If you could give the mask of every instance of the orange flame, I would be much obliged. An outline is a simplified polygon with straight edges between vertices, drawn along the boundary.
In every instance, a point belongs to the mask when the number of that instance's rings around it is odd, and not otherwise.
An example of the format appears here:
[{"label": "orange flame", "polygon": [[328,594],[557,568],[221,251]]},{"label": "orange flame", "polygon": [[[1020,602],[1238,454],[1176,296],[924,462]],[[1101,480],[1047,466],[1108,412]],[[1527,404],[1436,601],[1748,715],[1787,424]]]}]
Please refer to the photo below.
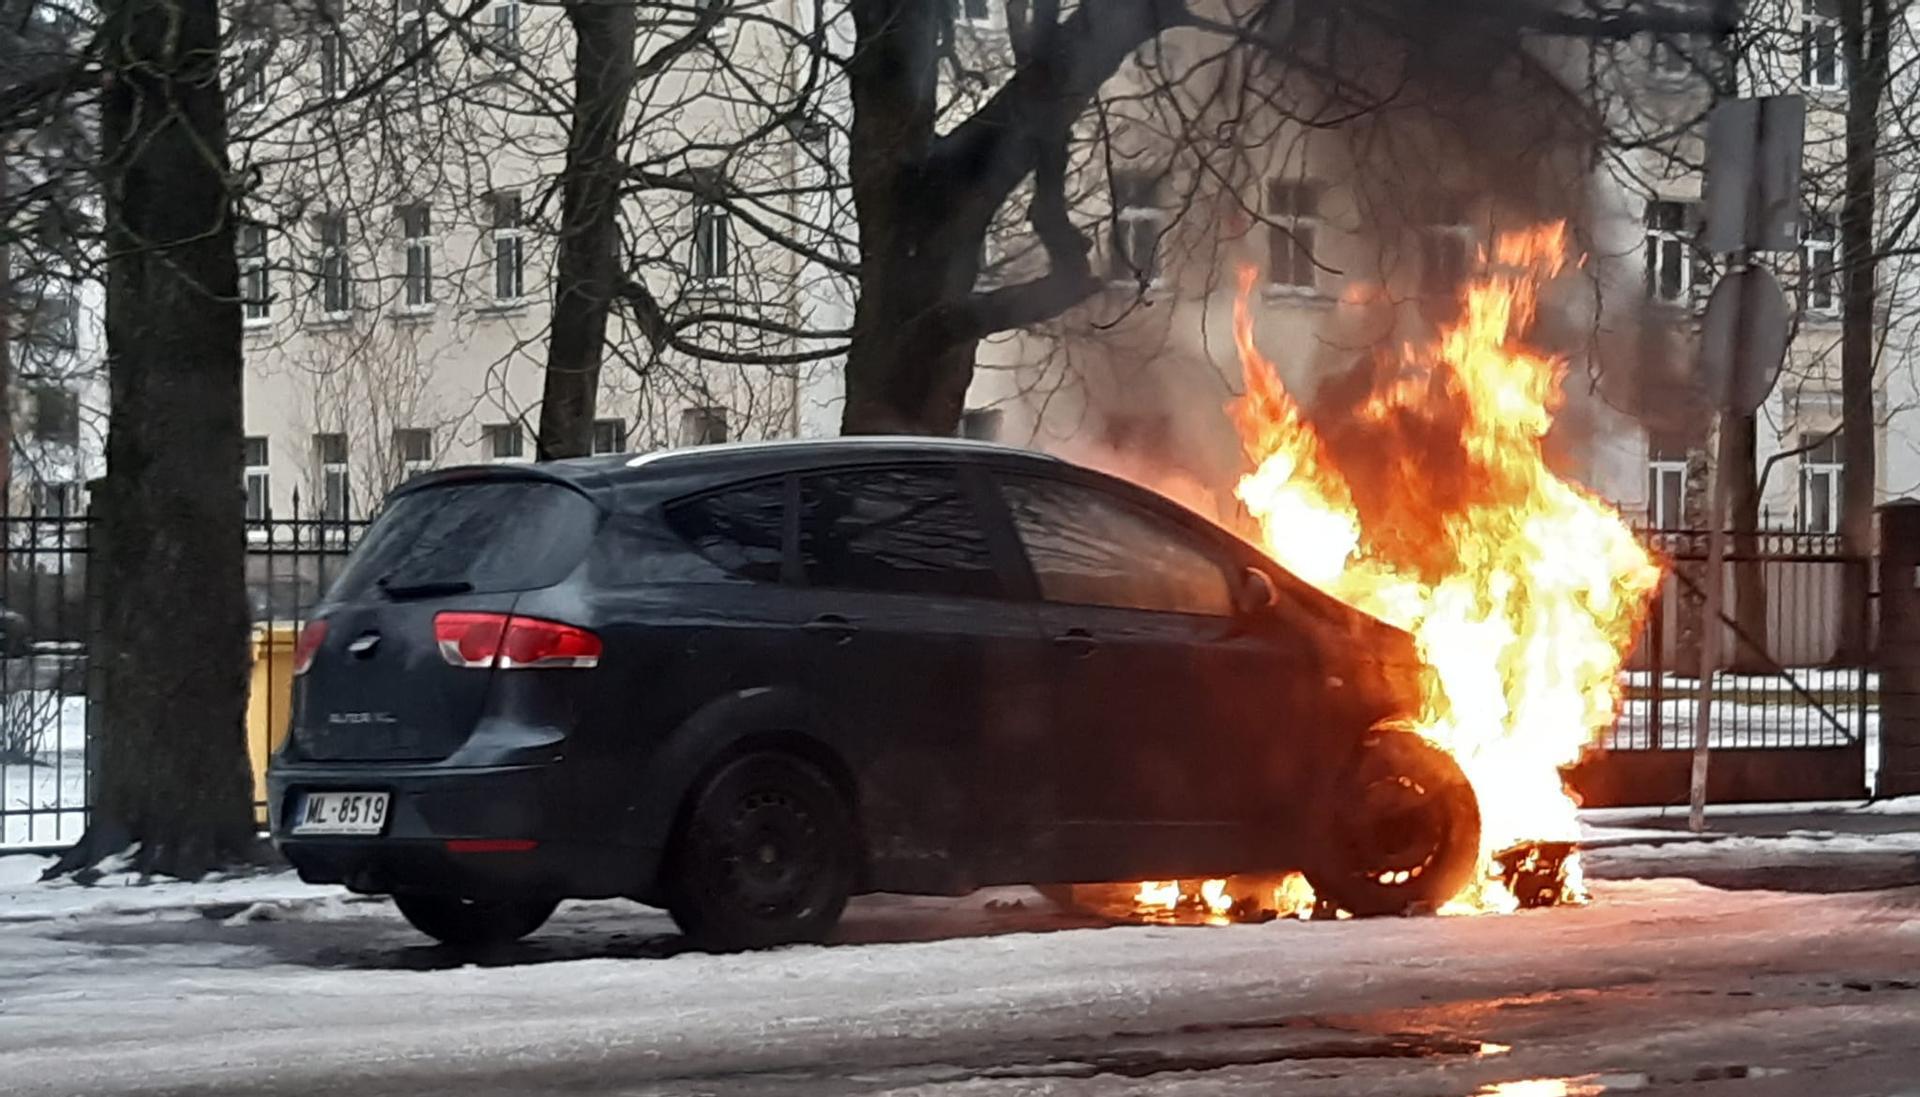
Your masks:
[{"label": "orange flame", "polygon": [[[1488,268],[1466,287],[1463,316],[1425,350],[1410,350],[1375,378],[1365,400],[1333,429],[1366,454],[1364,482],[1345,477],[1333,459],[1339,450],[1307,420],[1254,342],[1248,301],[1254,272],[1243,271],[1234,324],[1247,390],[1230,409],[1253,465],[1235,492],[1255,519],[1266,550],[1289,569],[1337,598],[1411,632],[1430,670],[1416,730],[1456,757],[1479,797],[1483,821],[1483,868],[1492,869],[1491,855],[1525,841],[1578,839],[1575,807],[1557,772],[1615,718],[1618,669],[1660,573],[1646,551],[1611,506],[1549,470],[1542,447],[1559,405],[1566,362],[1524,345],[1541,289],[1565,264],[1565,226],[1554,224],[1498,238]],[[1514,899],[1485,871],[1453,909],[1513,909]]]}]

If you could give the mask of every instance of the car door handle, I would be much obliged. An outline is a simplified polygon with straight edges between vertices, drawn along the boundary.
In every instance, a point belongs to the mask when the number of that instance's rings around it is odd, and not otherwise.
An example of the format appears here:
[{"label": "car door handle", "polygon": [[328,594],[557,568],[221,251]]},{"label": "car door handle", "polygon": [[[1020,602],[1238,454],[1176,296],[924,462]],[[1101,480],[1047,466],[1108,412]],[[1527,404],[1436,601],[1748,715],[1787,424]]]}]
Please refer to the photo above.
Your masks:
[{"label": "car door handle", "polygon": [[1098,643],[1091,633],[1086,630],[1078,628],[1072,628],[1054,637],[1053,642],[1055,646],[1079,658],[1084,658],[1092,654]]},{"label": "car door handle", "polygon": [[857,627],[845,617],[831,613],[819,615],[803,626],[804,631],[829,637],[837,644],[848,643],[858,631]]}]

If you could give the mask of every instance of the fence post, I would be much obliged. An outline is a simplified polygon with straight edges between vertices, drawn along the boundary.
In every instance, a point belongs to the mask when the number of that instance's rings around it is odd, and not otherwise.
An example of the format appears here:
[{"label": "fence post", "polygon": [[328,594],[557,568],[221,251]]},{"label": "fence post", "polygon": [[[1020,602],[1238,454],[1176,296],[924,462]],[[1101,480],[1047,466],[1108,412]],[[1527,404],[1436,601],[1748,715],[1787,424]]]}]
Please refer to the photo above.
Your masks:
[{"label": "fence post", "polygon": [[1880,676],[1880,750],[1875,796],[1884,797],[1920,793],[1920,500],[1905,497],[1879,507],[1879,639],[1876,661]]}]

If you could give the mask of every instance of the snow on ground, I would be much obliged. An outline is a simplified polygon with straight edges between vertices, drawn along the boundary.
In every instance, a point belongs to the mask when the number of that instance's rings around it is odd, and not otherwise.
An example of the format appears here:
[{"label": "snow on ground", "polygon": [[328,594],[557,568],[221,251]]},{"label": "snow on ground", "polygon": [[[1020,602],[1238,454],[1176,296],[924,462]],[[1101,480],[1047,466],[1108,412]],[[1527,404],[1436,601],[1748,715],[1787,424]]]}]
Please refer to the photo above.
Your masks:
[{"label": "snow on ground", "polygon": [[58,698],[57,715],[35,764],[0,764],[0,846],[56,846],[77,841],[85,826],[86,782],[85,763],[86,725],[86,699],[75,695]]},{"label": "snow on ground", "polygon": [[[1727,1063],[1792,1071],[1803,1046],[1831,1060],[1851,1041],[1898,1050],[1888,1026],[1913,1023],[1912,998],[1840,990],[1838,980],[1912,974],[1901,952],[1920,940],[1920,910],[1876,897],[1730,893],[1672,880],[1599,884],[1596,905],[1491,918],[1419,918],[1221,927],[1062,928],[1029,891],[1012,889],[955,900],[863,899],[849,912],[848,939],[873,943],[728,956],[648,952],[627,942],[664,928],[658,913],[615,904],[570,905],[544,932],[504,956],[475,966],[423,945],[381,905],[318,923],[174,917],[102,917],[0,926],[0,1073],[10,1093],[494,1094],[1203,1093],[1471,1094],[1498,1080],[1622,1070],[1658,1075]],[[1167,1047],[1189,1057],[1138,1074],[1140,1057]],[[1712,1035],[1725,1058],[1705,1059],[1687,1043]]]},{"label": "snow on ground", "polygon": [[39,877],[54,857],[17,854],[0,856],[0,923],[37,921],[82,915],[123,915],[256,904],[326,904],[340,901],[346,894],[339,888],[302,884],[290,870],[190,882],[164,879],[145,880],[133,873],[110,872],[88,886],[65,880],[41,882]]}]

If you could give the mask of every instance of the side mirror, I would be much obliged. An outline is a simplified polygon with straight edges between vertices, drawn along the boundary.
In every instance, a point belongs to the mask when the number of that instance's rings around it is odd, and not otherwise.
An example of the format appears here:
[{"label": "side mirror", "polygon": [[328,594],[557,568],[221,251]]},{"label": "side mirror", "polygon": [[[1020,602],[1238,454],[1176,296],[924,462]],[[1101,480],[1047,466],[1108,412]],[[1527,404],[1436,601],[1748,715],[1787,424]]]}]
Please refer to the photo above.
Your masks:
[{"label": "side mirror", "polygon": [[1271,577],[1261,568],[1249,566],[1243,570],[1236,594],[1236,607],[1242,617],[1263,615],[1279,603],[1279,593]]}]

